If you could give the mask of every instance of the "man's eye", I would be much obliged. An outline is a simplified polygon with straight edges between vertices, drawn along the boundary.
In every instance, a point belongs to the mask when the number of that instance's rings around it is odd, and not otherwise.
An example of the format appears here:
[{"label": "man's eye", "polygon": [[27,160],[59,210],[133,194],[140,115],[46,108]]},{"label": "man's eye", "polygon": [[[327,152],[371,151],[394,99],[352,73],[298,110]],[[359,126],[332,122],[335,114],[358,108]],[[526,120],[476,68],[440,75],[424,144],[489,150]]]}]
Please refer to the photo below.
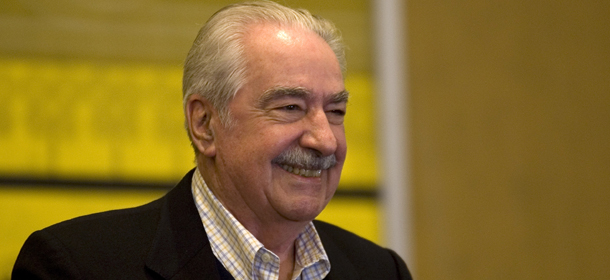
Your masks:
[{"label": "man's eye", "polygon": [[332,113],[339,116],[345,116],[346,112],[343,110],[332,110],[331,113]]},{"label": "man's eye", "polygon": [[301,108],[297,105],[296,105],[293,104],[289,105],[282,107],[282,109],[290,111],[298,110]]},{"label": "man's eye", "polygon": [[334,109],[336,110],[331,110],[327,111],[327,116],[329,123],[336,125],[340,125],[343,124],[344,120],[344,117],[346,113],[346,111],[341,109]]},{"label": "man's eye", "polygon": [[344,117],[346,114],[346,110],[344,109],[330,109],[332,110],[328,110],[327,113],[329,115],[331,115],[335,117]]}]

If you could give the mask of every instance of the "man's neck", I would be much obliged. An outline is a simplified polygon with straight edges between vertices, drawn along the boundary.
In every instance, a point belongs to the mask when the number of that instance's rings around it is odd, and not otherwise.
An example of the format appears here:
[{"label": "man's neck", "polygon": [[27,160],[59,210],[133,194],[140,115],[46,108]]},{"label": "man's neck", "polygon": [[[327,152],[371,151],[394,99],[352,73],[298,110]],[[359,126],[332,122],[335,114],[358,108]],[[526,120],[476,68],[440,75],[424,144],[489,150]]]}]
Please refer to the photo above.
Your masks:
[{"label": "man's neck", "polygon": [[280,265],[279,276],[279,280],[288,280],[292,279],[292,275],[294,270],[295,260],[295,253],[294,246],[292,246],[292,252],[288,254],[288,255],[284,257],[280,256]]},{"label": "man's neck", "polygon": [[310,222],[308,221],[301,221],[297,222],[291,221],[279,221],[263,222],[253,217],[246,217],[244,218],[234,214],[235,216],[245,228],[249,231],[268,249],[277,254],[282,252],[286,252],[290,250],[294,247],[294,242]]}]

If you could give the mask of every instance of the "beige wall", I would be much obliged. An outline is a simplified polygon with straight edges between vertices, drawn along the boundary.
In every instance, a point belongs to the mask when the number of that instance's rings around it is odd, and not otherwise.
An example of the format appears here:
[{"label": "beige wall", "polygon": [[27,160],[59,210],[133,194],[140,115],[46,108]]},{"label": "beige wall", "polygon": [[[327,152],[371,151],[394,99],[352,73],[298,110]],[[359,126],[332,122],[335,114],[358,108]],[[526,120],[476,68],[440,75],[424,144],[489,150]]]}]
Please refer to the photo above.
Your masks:
[{"label": "beige wall", "polygon": [[420,280],[431,279],[610,279],[610,121],[610,2],[601,0],[567,1],[536,0],[522,1],[506,0],[436,1],[410,0],[407,7],[410,49],[411,118],[415,215],[417,269]]}]

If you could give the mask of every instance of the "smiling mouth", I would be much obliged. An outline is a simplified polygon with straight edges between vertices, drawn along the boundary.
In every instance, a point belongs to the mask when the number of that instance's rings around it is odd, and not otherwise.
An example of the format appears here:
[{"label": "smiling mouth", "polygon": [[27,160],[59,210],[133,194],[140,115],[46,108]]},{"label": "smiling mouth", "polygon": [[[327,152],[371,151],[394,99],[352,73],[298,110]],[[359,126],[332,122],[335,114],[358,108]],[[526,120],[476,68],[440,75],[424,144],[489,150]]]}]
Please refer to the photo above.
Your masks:
[{"label": "smiling mouth", "polygon": [[319,170],[313,170],[301,168],[294,167],[284,164],[279,166],[288,172],[301,176],[306,177],[320,177],[321,175],[322,170],[318,169]]}]

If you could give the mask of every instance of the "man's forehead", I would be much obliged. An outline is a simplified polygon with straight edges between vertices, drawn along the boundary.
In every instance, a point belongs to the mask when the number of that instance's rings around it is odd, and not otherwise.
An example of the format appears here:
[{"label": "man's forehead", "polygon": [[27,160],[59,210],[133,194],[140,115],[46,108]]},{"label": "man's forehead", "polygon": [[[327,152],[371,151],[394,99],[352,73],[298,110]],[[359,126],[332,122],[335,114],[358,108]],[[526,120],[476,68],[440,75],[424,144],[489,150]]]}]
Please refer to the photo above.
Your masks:
[{"label": "man's forehead", "polygon": [[304,34],[319,36],[314,32],[302,26],[296,25],[284,24],[268,21],[258,21],[245,25],[246,32],[243,35],[242,40],[246,41],[250,40],[263,42],[267,42],[269,38],[273,38],[285,44],[293,44],[294,41],[302,40],[301,36]]}]

